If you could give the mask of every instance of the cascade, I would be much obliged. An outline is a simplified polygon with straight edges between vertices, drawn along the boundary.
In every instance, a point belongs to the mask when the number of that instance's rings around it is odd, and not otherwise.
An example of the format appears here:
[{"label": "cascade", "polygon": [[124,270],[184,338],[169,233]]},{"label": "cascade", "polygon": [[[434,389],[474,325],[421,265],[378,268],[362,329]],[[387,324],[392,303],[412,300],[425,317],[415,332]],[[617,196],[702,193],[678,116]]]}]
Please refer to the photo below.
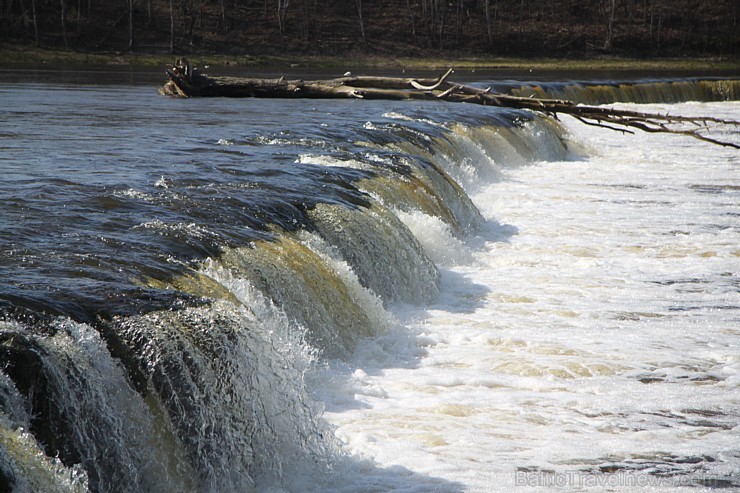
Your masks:
[{"label": "cascade", "polygon": [[724,101],[740,99],[740,81],[721,79],[684,79],[672,81],[649,80],[625,83],[613,82],[578,82],[570,83],[556,82],[510,87],[509,92],[516,96],[561,99],[565,99],[584,104],[607,104],[619,102],[627,102],[644,104],[657,103],[674,103],[692,101]]},{"label": "cascade", "polygon": [[[54,189],[34,189],[47,211],[27,197],[11,210],[26,222],[16,228],[13,247],[0,261],[6,283],[0,291],[0,488],[16,491],[132,492],[145,491],[243,492],[276,488],[300,492],[300,478],[331,477],[345,453],[323,416],[310,377],[327,366],[348,364],[357,348],[397,327],[394,309],[410,305],[424,307],[438,299],[443,280],[438,264],[465,258],[466,242],[485,221],[468,194],[499,179],[503,170],[537,161],[566,160],[574,151],[557,121],[524,112],[479,107],[458,113],[421,104],[405,112],[396,108],[357,128],[323,130],[318,124],[295,138],[288,131],[194,145],[187,154],[189,171],[166,179],[158,174],[154,185],[81,184],[56,180]],[[510,90],[518,94],[602,102],[737,97],[737,84],[731,81],[688,81],[633,84],[540,84]],[[63,200],[49,199],[63,194],[66,186],[75,190]],[[61,224],[69,210],[70,226]],[[259,160],[248,153],[258,147]],[[25,221],[30,209],[36,221]]]}]

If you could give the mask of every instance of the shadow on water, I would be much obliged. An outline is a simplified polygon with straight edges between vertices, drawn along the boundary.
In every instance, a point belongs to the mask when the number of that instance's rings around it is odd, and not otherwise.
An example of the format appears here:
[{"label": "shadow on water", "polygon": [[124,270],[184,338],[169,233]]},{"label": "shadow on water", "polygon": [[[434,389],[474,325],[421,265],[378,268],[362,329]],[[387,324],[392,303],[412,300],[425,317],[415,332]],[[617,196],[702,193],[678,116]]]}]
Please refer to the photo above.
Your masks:
[{"label": "shadow on water", "polygon": [[353,479],[364,478],[363,480],[351,481],[345,485],[327,485],[325,489],[321,489],[321,493],[378,493],[383,492],[406,493],[461,493],[468,490],[464,484],[428,475],[420,474],[398,465],[385,468],[381,468],[361,459],[350,459],[348,464],[341,464],[353,475]]},{"label": "shadow on water", "polygon": [[[339,361],[328,362],[329,370],[319,371],[315,377],[324,389],[328,383],[334,390],[332,395],[323,394],[321,398],[327,412],[338,413],[372,409],[370,405],[357,398],[356,394],[366,394],[381,398],[385,394],[382,388],[366,387],[364,380],[369,377],[380,377],[388,369],[418,369],[427,353],[425,348],[437,342],[409,329],[409,326],[423,322],[430,310],[442,310],[453,313],[472,313],[484,306],[486,297],[491,291],[491,287],[473,282],[463,273],[457,272],[452,268],[440,268],[442,296],[427,307],[400,311],[399,323],[386,334],[361,342],[351,362]],[[345,487],[333,485],[327,488],[326,492],[378,492],[382,491],[405,492],[435,492],[456,493],[467,491],[467,486],[461,483],[418,473],[401,466],[379,468],[358,457],[352,456],[346,458],[342,465],[343,469],[364,478]],[[488,243],[506,243],[519,231],[514,225],[502,224],[495,220],[488,220],[467,237],[466,242],[473,249],[482,249]],[[361,369],[356,368],[357,359],[361,361]]]},{"label": "shadow on water", "polygon": [[[423,359],[427,354],[426,347],[436,342],[409,328],[417,324],[423,324],[425,319],[429,317],[431,311],[440,310],[451,313],[472,313],[486,305],[486,296],[492,292],[492,287],[474,282],[463,272],[455,271],[454,266],[440,267],[440,297],[423,307],[396,306],[392,308],[398,323],[392,326],[386,333],[361,341],[352,358],[348,361],[335,360],[326,363],[330,371],[320,371],[316,377],[319,382],[330,380],[333,387],[337,387],[349,395],[355,383],[364,376],[378,377],[385,371],[391,369],[404,369],[411,370],[419,368]],[[508,243],[512,236],[518,234],[518,228],[512,225],[503,225],[494,219],[489,219],[466,237],[466,244],[475,251],[484,249],[488,243]],[[326,409],[332,412],[339,412],[360,409],[366,409],[370,407],[353,397],[340,399],[335,392],[330,399],[326,399]],[[357,373],[358,365],[362,366],[359,377]],[[474,265],[475,261],[472,257],[468,265]],[[323,387],[317,383],[317,388]]]}]

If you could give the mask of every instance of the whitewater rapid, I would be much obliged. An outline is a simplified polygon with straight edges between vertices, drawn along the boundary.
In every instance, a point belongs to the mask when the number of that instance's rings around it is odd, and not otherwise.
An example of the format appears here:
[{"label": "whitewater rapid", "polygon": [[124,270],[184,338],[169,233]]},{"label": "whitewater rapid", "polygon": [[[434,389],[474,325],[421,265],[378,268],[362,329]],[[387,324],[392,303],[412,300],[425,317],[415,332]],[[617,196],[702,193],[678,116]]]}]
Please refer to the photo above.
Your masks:
[{"label": "whitewater rapid", "polygon": [[[627,135],[566,120],[570,155],[563,159],[501,164],[481,153],[458,178],[486,219],[483,225],[462,241],[452,236],[442,223],[420,213],[400,215],[441,269],[441,297],[427,308],[396,307],[397,327],[376,340],[366,342],[342,371],[351,378],[324,378],[320,394],[328,401],[325,414],[348,453],[378,465],[376,472],[345,478],[330,486],[330,491],[666,491],[707,491],[714,487],[730,487],[740,479],[740,219],[740,156],[735,149],[722,148],[681,136],[643,134]],[[739,102],[630,106],[640,110],[740,118]]]},{"label": "whitewater rapid", "polygon": [[[619,133],[515,110],[433,101],[168,99],[156,95],[149,85],[101,84],[85,70],[70,84],[46,83],[32,70],[21,80],[0,86],[0,171],[0,491],[28,492],[203,493],[614,491],[737,489],[740,484],[738,354],[740,176],[737,151],[680,136]],[[590,96],[655,95],[651,101],[676,101],[665,96],[737,99],[737,81],[716,80],[634,85],[530,84],[520,90],[581,91]],[[739,103],[628,105],[632,109],[740,119]],[[714,128],[712,135],[721,140],[738,139],[737,128]]]}]

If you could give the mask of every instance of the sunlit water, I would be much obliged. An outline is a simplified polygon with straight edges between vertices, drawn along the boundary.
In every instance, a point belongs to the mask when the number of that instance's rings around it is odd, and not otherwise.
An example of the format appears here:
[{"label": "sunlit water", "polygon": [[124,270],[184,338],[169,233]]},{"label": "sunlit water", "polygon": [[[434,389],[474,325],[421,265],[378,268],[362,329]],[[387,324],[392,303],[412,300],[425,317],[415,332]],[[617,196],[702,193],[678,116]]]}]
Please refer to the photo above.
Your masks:
[{"label": "sunlit water", "polygon": [[[53,491],[193,491],[471,492],[737,489],[740,484],[740,159],[738,152],[685,137],[648,134],[626,135],[565,120],[561,130],[518,113],[465,105],[357,101],[177,100],[159,97],[150,86],[17,83],[0,88],[0,310],[4,373],[0,373],[0,468],[15,470],[19,492],[41,484]],[[32,433],[57,417],[25,401],[12,356],[23,338],[54,380],[50,387],[84,446],[93,446],[84,468],[44,455]],[[639,110],[740,118],[740,103],[728,102],[632,106]],[[428,165],[410,165],[417,154],[454,178],[482,215]]]}]

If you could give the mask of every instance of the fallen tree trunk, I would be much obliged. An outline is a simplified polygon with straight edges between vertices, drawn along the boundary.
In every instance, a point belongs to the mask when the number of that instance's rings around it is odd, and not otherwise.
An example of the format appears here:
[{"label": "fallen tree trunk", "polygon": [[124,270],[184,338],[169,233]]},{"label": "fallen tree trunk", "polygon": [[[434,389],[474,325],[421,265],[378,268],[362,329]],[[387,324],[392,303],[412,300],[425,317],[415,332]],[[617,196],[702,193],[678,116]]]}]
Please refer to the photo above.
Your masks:
[{"label": "fallen tree trunk", "polygon": [[710,137],[704,134],[717,126],[740,126],[740,122],[709,117],[687,117],[638,112],[608,107],[579,105],[567,100],[532,98],[527,98],[492,92],[490,88],[484,89],[448,81],[453,69],[436,79],[353,76],[322,80],[240,78],[219,76],[207,76],[192,68],[187,60],[181,59],[171,68],[167,70],[168,80],[160,91],[164,95],[180,97],[217,97],[314,98],[319,99],[340,98],[399,100],[435,100],[451,102],[460,102],[530,110],[554,116],[568,114],[586,124],[631,133],[633,129],[649,132],[669,133],[686,135],[711,143],[740,149],[740,145]]}]

